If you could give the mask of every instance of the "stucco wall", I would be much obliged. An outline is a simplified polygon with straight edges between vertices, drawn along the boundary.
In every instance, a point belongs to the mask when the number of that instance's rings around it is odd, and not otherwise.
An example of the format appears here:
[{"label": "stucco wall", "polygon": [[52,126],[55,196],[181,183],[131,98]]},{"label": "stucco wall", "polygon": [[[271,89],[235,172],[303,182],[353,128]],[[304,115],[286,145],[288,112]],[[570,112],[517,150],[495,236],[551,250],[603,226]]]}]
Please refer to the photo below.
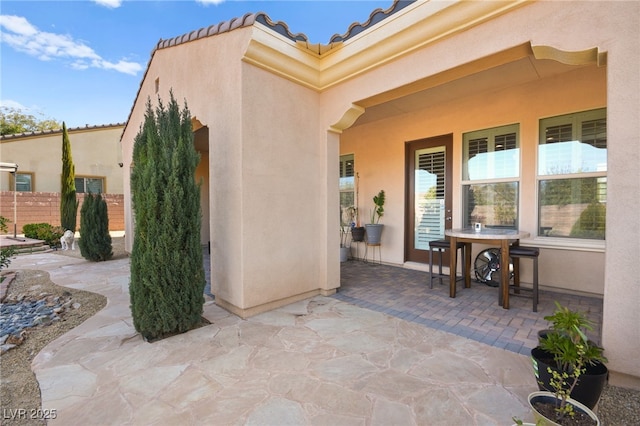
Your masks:
[{"label": "stucco wall", "polygon": [[319,280],[320,260],[315,242],[320,240],[325,231],[319,224],[325,212],[325,200],[313,189],[320,186],[324,168],[322,148],[317,142],[318,95],[312,91],[296,85],[250,65],[244,65],[243,70],[243,98],[253,97],[253,101],[244,103],[242,111],[243,123],[242,183],[243,187],[242,212],[244,225],[242,234],[244,283],[246,292],[245,306],[250,307],[289,297],[293,288],[296,294],[316,290],[322,286]]},{"label": "stucco wall", "polygon": [[[318,291],[322,285],[320,272],[325,256],[318,256],[316,241],[326,230],[315,225],[325,214],[325,201],[313,195],[309,188],[317,187],[325,175],[326,153],[317,143],[319,133],[317,124],[318,94],[240,61],[252,30],[248,27],[177,47],[156,51],[123,138],[123,155],[125,166],[129,171],[134,137],[143,118],[143,104],[150,95],[153,104],[160,95],[166,104],[170,88],[180,103],[186,98],[192,116],[208,129],[209,148],[208,157],[209,196],[208,200],[212,266],[212,288],[218,303],[241,315],[249,315],[256,306],[263,310],[270,304]],[[126,206],[127,220],[131,224],[131,207]],[[200,164],[198,175],[205,176],[204,163]],[[129,175],[124,183],[128,191]],[[155,93],[156,78],[160,89]]]},{"label": "stucco wall", "polygon": [[[120,136],[122,132],[123,125],[68,129],[68,131],[75,171],[76,176],[104,178],[104,193],[123,194],[123,170],[119,165],[121,158]],[[18,164],[20,172],[28,172],[33,173],[33,192],[59,192],[62,166],[62,136],[61,132],[27,135],[0,139],[0,149],[3,162],[9,162]],[[0,190],[5,191],[10,190],[9,173],[0,173]]]},{"label": "stucco wall", "polygon": [[617,19],[608,19],[607,28],[611,36],[603,45],[612,52],[608,58],[608,127],[611,139],[615,140],[608,154],[609,171],[608,176],[607,242],[603,322],[603,342],[609,361],[608,367],[613,371],[610,382],[640,389],[640,363],[637,356],[640,351],[640,279],[640,263],[638,259],[640,251],[640,164],[640,57],[640,3],[636,2],[607,4],[607,10]]}]

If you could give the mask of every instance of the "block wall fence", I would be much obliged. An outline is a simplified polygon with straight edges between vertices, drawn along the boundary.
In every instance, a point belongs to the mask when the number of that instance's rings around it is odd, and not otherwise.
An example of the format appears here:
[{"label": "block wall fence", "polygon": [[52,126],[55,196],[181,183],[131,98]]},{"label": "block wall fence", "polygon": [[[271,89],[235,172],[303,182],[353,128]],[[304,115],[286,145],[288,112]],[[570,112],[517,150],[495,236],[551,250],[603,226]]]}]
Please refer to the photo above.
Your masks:
[{"label": "block wall fence", "polygon": [[[17,210],[17,233],[22,234],[22,226],[31,223],[48,223],[54,226],[60,226],[60,193],[50,192],[16,192]],[[103,199],[107,202],[109,221],[109,231],[124,231],[124,194],[102,194]],[[14,193],[10,191],[0,191],[0,215],[8,219],[8,233],[13,235],[14,225]],[[80,213],[85,194],[75,194],[79,202],[77,217],[77,231],[80,226]]]}]

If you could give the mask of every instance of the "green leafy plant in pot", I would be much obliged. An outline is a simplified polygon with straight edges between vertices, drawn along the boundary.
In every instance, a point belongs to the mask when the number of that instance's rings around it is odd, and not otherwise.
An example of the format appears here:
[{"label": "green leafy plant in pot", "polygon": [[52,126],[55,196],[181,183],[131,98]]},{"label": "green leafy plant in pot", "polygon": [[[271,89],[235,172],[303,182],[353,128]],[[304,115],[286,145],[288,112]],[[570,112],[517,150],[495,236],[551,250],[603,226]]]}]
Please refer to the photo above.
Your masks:
[{"label": "green leafy plant in pot", "polygon": [[[556,302],[556,312],[544,318],[551,323],[551,327],[540,340],[540,346],[532,350],[532,361],[540,389],[549,392],[535,392],[529,396],[531,406],[534,410],[553,424],[581,424],[574,421],[576,416],[584,417],[585,424],[600,424],[591,410],[598,401],[606,380],[606,358],[603,354],[603,349],[587,338],[585,331],[593,328],[591,323],[583,313],[572,311]],[[586,380],[588,368],[603,367],[605,372],[600,387]],[[595,391],[595,395],[575,395],[579,384],[587,391]]]},{"label": "green leafy plant in pot", "polygon": [[380,244],[382,230],[384,225],[379,223],[380,218],[384,215],[385,194],[384,190],[380,190],[378,194],[372,198],[375,206],[371,213],[371,223],[365,225],[366,230],[367,244],[373,245],[374,244]]}]

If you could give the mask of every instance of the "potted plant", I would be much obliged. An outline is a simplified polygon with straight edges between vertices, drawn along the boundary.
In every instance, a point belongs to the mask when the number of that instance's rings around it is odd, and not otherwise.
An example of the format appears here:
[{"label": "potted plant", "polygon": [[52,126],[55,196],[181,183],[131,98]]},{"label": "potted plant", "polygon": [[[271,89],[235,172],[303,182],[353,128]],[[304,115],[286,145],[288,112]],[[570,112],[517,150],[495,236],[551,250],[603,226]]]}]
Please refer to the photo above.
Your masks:
[{"label": "potted plant", "polygon": [[[528,397],[528,401],[536,420],[535,426],[600,426],[600,422],[596,414],[590,409],[577,401],[566,396],[561,396],[557,392],[539,391],[531,393]],[[563,381],[562,376],[558,376],[562,383],[567,383]]]},{"label": "potted plant", "polygon": [[367,244],[373,245],[374,244],[380,244],[382,230],[384,225],[379,223],[380,218],[384,215],[385,194],[384,190],[380,190],[378,194],[373,197],[374,207],[371,213],[371,222],[365,225],[366,228]]},{"label": "potted plant", "polygon": [[[593,329],[592,323],[583,313],[572,311],[556,302],[556,310],[553,315],[548,316],[544,319],[550,322],[550,328],[543,334],[539,336],[539,346],[531,350],[531,355],[534,371],[540,390],[550,390],[551,382],[553,375],[549,370],[571,374],[574,366],[581,362],[583,371],[580,378],[572,387],[570,394],[572,398],[592,409],[597,404],[608,377],[608,370],[605,364],[606,358],[603,354],[604,349],[586,338],[585,331]],[[584,353],[579,353],[580,349]]]},{"label": "potted plant", "polygon": [[[588,402],[583,403],[574,395],[579,384],[583,387],[598,388],[592,384],[584,384],[588,366],[594,366],[606,362],[602,349],[586,337],[585,331],[592,328],[591,323],[583,313],[572,311],[556,302],[556,310],[553,315],[544,318],[552,324],[546,335],[540,338],[540,346],[532,350],[532,358],[534,369],[541,391],[529,394],[529,402],[537,418],[545,420],[549,424],[567,425],[571,424],[600,425],[597,417],[591,410],[598,400],[604,385],[599,389],[595,389],[597,395],[588,397]],[[580,418],[584,423],[577,422],[576,418]]]}]

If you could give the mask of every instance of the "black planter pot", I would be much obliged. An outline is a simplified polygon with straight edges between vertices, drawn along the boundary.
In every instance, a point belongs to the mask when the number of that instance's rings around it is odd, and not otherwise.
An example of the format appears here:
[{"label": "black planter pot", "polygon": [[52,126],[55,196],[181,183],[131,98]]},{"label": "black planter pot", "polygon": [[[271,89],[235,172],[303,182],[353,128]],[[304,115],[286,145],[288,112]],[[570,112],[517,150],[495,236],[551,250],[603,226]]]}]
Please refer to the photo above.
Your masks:
[{"label": "black planter pot", "polygon": [[542,343],[542,339],[546,338],[546,337],[549,333],[551,330],[548,329],[538,330],[538,344],[541,345]]},{"label": "black planter pot", "polygon": [[365,228],[363,227],[353,227],[351,230],[352,237],[352,241],[356,242],[360,242],[364,241],[365,232]]},{"label": "black planter pot", "polygon": [[[577,384],[569,396],[591,409],[595,407],[600,397],[608,378],[608,368],[603,364],[598,362],[594,365],[587,365],[585,374],[581,375]],[[546,368],[550,367],[554,370],[558,371],[553,360],[553,355],[539,347],[537,347],[531,350],[531,357],[534,370],[534,374],[538,383],[539,390],[554,392],[550,385],[551,375]]]}]

